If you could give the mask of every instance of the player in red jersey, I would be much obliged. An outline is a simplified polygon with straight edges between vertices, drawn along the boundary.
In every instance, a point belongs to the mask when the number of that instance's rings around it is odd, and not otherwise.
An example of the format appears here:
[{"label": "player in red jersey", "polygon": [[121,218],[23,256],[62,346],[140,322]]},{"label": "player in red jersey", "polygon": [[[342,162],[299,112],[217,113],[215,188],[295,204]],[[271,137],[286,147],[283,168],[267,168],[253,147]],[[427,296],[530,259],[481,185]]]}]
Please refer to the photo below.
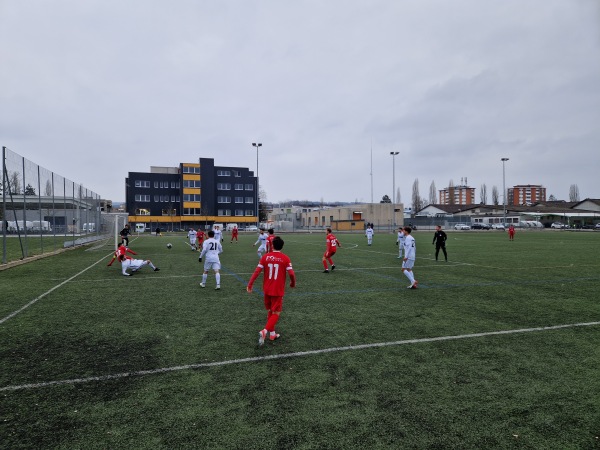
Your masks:
[{"label": "player in red jersey", "polygon": [[258,344],[262,346],[268,334],[269,340],[273,341],[279,338],[281,335],[275,332],[275,326],[279,319],[282,308],[283,297],[285,292],[286,272],[290,278],[290,288],[296,287],[296,279],[290,258],[281,252],[285,242],[279,237],[273,238],[273,251],[263,255],[249,281],[246,289],[248,293],[252,292],[253,284],[264,268],[265,272],[263,278],[264,305],[267,312],[267,321],[265,327],[259,333],[259,339]]},{"label": "player in red jersey", "polygon": [[113,264],[114,260],[118,258],[121,255],[126,255],[126,253],[131,253],[129,254],[137,255],[137,253],[133,251],[121,243],[118,247],[116,251],[115,251],[111,260],[107,265],[107,266],[111,266]]},{"label": "player in red jersey", "polygon": [[238,241],[238,229],[236,225],[232,230],[231,240],[230,243],[233,243],[234,238],[237,244]]},{"label": "player in red jersey", "polygon": [[508,229],[509,240],[514,240],[515,230],[515,228],[513,224],[511,224]]},{"label": "player in red jersey", "polygon": [[267,252],[272,252],[273,250],[273,245],[272,243],[275,237],[273,228],[271,228],[268,230],[268,234],[266,242],[267,250]]},{"label": "player in red jersey", "polygon": [[205,232],[200,229],[198,229],[198,230],[196,233],[197,243],[197,247],[198,251],[201,251],[203,244],[203,242],[206,236]]},{"label": "player in red jersey", "polygon": [[327,246],[326,251],[323,256],[322,260],[324,267],[324,273],[329,273],[328,262],[331,266],[331,271],[335,270],[335,265],[332,259],[335,254],[337,250],[337,247],[341,247],[341,244],[337,238],[333,234],[331,228],[327,228],[326,231],[327,235],[326,238],[326,242]]}]

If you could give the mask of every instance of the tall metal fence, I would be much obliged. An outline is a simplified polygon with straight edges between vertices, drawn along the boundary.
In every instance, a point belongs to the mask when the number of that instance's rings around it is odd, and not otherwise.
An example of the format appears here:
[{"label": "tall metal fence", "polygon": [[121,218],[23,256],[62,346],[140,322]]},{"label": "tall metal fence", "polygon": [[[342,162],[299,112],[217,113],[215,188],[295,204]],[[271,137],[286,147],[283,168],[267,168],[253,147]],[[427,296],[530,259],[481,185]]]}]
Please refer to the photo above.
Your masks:
[{"label": "tall metal fence", "polygon": [[116,218],[103,214],[101,196],[85,187],[34,163],[3,146],[2,151],[2,170],[0,222],[3,246],[2,257],[2,264],[17,259],[23,259],[108,236],[114,231]]}]

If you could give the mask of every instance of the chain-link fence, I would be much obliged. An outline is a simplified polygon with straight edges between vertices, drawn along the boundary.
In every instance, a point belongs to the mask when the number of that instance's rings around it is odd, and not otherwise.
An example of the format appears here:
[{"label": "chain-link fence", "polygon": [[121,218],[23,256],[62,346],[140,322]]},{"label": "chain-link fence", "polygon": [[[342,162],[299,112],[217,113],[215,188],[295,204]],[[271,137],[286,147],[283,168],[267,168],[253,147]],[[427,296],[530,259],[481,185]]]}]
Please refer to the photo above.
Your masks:
[{"label": "chain-link fence", "polygon": [[113,235],[117,216],[106,214],[104,203],[100,196],[85,187],[34,163],[3,146],[2,151],[2,170],[0,224],[3,246],[2,263],[55,251],[61,248],[77,245]]}]

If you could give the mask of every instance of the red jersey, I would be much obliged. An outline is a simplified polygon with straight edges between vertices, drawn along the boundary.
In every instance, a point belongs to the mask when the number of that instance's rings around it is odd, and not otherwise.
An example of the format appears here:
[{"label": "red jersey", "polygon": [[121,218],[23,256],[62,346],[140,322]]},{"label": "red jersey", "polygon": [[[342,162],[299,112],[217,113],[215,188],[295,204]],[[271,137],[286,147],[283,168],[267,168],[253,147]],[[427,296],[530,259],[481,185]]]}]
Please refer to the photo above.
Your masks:
[{"label": "red jersey", "polygon": [[326,236],[326,241],[327,247],[326,251],[331,254],[335,253],[337,249],[337,246],[341,246],[340,242],[337,239],[332,233],[331,233]]},{"label": "red jersey", "polygon": [[197,238],[198,241],[201,242],[204,240],[205,236],[205,235],[204,231],[198,230],[196,234]]},{"label": "red jersey", "polygon": [[119,245],[119,246],[116,251],[115,251],[111,261],[106,265],[111,266],[115,259],[118,259],[120,255],[125,255],[126,257],[126,253],[137,255],[137,253],[131,250],[127,247],[124,245]]},{"label": "red jersey", "polygon": [[273,241],[275,237],[275,235],[273,234],[269,234],[266,240],[267,252],[271,252],[274,251],[273,248]]},{"label": "red jersey", "polygon": [[263,278],[263,290],[264,294],[270,296],[283,297],[285,292],[286,276],[286,272],[290,277],[290,287],[294,287],[296,281],[290,258],[279,251],[273,251],[263,255],[248,284],[248,288],[252,289],[252,285],[263,269],[265,272]]},{"label": "red jersey", "polygon": [[238,236],[238,229],[236,226],[234,229],[233,227],[232,233],[232,237]]}]

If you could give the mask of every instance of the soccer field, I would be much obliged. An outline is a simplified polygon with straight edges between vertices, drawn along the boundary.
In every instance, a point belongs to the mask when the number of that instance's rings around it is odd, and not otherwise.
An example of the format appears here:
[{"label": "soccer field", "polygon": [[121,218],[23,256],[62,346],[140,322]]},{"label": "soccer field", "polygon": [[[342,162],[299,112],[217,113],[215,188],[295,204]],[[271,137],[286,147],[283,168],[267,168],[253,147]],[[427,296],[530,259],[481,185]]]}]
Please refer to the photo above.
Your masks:
[{"label": "soccer field", "polygon": [[221,289],[216,292],[214,274],[209,274],[206,290],[199,287],[201,266],[182,235],[140,236],[129,242],[140,258],[150,258],[161,270],[155,273],[146,267],[133,277],[122,277],[118,261],[106,268],[112,252],[110,243],[78,249],[0,272],[0,448],[52,448],[75,449],[139,448],[156,449],[193,448],[295,449],[396,448],[600,448],[600,260],[600,232],[520,231],[512,243],[503,232],[448,232],[448,262],[434,260],[433,232],[415,232],[417,258],[414,270],[420,288],[411,291],[400,267],[394,234],[376,234],[370,247],[362,234],[337,234],[342,246],[335,256],[336,271],[324,275],[321,260],[325,247],[325,234],[283,234],[284,252],[291,257],[298,283],[295,289],[288,288],[278,329],[282,339],[257,347],[258,332],[266,321],[261,292],[245,293],[245,286],[256,265],[255,235],[242,235],[238,244],[223,243]]}]

